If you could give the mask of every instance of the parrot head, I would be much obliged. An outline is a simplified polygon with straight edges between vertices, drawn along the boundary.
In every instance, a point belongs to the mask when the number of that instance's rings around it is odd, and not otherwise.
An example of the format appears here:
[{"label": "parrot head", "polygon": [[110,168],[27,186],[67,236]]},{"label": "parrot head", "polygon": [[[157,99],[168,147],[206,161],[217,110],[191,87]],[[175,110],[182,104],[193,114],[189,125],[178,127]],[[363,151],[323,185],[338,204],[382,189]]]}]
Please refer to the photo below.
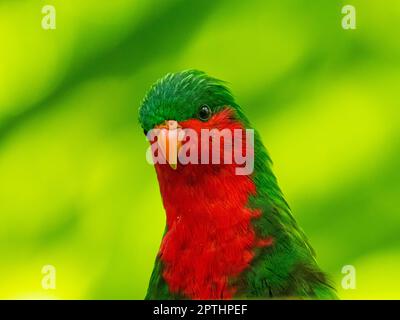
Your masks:
[{"label": "parrot head", "polygon": [[[156,82],[151,88],[143,100],[139,110],[139,121],[146,135],[151,131],[155,129],[169,130],[182,129],[186,130],[191,129],[200,135],[200,131],[204,129],[213,130],[222,130],[227,129],[232,131],[236,129],[245,129],[247,121],[240,107],[235,101],[233,96],[223,81],[211,77],[201,71],[195,70],[187,70],[181,72],[168,74]],[[172,155],[172,151],[167,147],[171,144],[167,138],[171,136],[169,133],[166,140],[166,148],[161,148],[162,152],[171,168],[176,169],[178,161],[171,161]],[[178,142],[176,154],[179,153],[182,144]]]}]

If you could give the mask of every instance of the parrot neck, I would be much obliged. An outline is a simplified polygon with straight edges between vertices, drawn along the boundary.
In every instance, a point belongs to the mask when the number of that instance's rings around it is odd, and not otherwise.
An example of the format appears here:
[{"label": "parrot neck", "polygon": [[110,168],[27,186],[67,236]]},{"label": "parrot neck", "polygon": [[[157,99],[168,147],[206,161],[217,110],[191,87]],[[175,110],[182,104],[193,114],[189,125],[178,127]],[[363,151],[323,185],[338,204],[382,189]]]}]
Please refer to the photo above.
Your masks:
[{"label": "parrot neck", "polygon": [[166,165],[156,165],[160,188],[167,217],[167,230],[162,242],[159,253],[159,257],[163,263],[163,276],[171,291],[193,299],[227,299],[233,297],[236,290],[234,284],[238,276],[248,267],[254,256],[253,249],[258,246],[270,245],[268,241],[257,239],[251,220],[260,216],[260,212],[247,207],[249,196],[257,194],[255,185],[249,176],[236,175],[233,166],[227,165],[214,166],[210,165],[179,167],[174,171]]}]

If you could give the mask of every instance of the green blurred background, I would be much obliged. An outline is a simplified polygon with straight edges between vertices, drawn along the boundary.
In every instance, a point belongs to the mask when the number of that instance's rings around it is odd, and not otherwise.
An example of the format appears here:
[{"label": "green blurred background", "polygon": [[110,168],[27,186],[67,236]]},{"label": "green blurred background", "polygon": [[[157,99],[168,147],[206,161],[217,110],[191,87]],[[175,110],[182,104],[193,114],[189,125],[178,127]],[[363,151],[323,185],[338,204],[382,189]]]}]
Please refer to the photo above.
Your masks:
[{"label": "green blurred background", "polygon": [[[341,298],[400,298],[400,173],[399,168],[400,138],[400,4],[398,0],[313,1],[309,0],[230,1],[147,0],[79,1],[1,0],[0,8],[0,298],[113,299],[143,299],[164,226],[165,219],[154,170],[145,160],[146,141],[137,121],[137,109],[146,91],[153,82],[166,73],[194,67],[229,82],[237,100],[261,134],[275,163],[274,169],[295,216],[309,237],[317,252],[319,262],[335,281]],[[43,290],[41,268],[47,263],[57,268],[57,290]],[[357,30],[343,30],[341,9],[347,3],[357,8]],[[343,265],[355,265],[357,278],[355,291],[340,288]],[[55,5],[57,30],[41,29],[42,7],[47,4]]]}]

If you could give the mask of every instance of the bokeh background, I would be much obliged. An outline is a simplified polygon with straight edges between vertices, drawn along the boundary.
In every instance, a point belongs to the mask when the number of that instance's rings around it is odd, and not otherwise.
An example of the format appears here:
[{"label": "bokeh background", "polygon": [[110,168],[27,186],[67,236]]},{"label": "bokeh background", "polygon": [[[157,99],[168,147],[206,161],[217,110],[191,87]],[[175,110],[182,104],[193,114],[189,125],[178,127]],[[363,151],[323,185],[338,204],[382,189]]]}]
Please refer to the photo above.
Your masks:
[{"label": "bokeh background", "polygon": [[[274,161],[274,170],[297,219],[309,237],[318,254],[318,261],[336,282],[341,299],[400,298],[400,172],[399,168],[400,138],[400,4],[398,0],[313,1],[309,0],[230,1],[147,0],[79,1],[1,0],[0,8],[0,298],[89,299],[143,299],[164,226],[165,218],[154,170],[145,160],[146,141],[138,124],[137,109],[146,91],[153,82],[166,73],[194,67],[229,82],[238,101],[261,134]],[[41,287],[42,265],[53,264],[57,271],[57,290],[45,290]],[[355,5],[357,12],[357,30],[343,30],[341,8],[346,4]],[[43,30],[41,9],[46,3],[56,7],[56,30]],[[340,286],[344,264],[356,267],[356,290],[345,290]]]}]

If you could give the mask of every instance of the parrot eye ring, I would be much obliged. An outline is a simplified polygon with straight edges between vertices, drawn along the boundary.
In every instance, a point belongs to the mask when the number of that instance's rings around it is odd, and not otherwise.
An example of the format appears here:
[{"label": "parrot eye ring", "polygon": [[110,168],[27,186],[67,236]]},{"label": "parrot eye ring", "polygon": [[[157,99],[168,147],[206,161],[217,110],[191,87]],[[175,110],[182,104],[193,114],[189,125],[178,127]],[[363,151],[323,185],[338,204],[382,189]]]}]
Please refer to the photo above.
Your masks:
[{"label": "parrot eye ring", "polygon": [[198,115],[200,120],[204,121],[208,121],[206,120],[210,119],[212,112],[209,106],[207,105],[202,105],[200,108]]}]

